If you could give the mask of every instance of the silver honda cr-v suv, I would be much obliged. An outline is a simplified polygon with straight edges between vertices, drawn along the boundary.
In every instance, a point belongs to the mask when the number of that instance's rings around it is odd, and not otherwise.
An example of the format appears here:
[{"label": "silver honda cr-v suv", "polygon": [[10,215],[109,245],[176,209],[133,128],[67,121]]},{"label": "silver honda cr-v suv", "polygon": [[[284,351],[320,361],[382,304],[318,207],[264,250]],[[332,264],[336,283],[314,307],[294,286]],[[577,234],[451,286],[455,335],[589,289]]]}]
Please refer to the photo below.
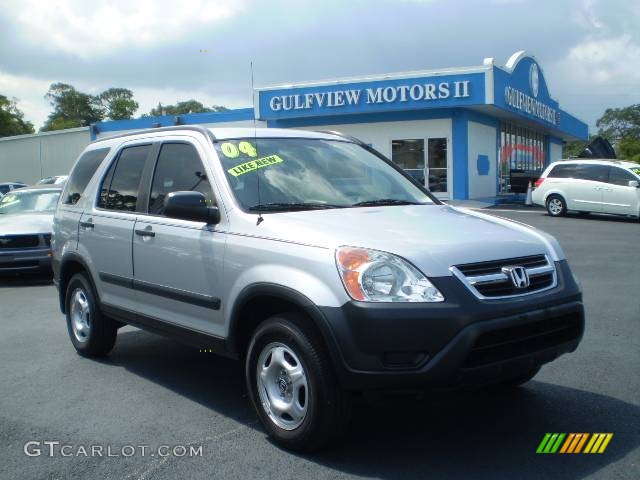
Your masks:
[{"label": "silver honda cr-v suv", "polygon": [[174,127],[139,132],[92,142],[79,157],[63,193],[54,219],[53,267],[71,342],[80,355],[103,356],[113,349],[118,328],[126,324],[158,332],[243,361],[249,395],[266,431],[285,447],[309,451],[324,445],[347,425],[351,393],[371,389],[450,387],[487,384],[518,385],[532,378],[543,364],[576,348],[583,334],[584,318],[581,293],[558,243],[546,233],[485,214],[445,206],[389,160],[358,140],[333,133],[270,129],[207,129],[199,127]]}]

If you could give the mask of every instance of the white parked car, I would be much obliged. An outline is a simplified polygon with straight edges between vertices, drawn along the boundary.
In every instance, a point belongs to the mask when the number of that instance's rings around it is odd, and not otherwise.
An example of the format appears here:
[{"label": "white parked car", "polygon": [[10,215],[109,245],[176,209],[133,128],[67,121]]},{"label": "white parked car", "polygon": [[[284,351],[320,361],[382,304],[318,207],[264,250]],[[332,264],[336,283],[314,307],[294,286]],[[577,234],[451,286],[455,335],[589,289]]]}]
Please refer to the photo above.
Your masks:
[{"label": "white parked car", "polygon": [[546,207],[550,216],[564,216],[568,211],[589,212],[626,215],[640,218],[640,165],[635,163],[611,160],[588,160],[565,160],[553,163],[547,167],[541,176],[535,183],[532,195],[533,203]]},{"label": "white parked car", "polygon": [[45,177],[37,182],[36,185],[60,185],[64,184],[67,180],[68,179],[68,175],[59,175],[57,176]]}]

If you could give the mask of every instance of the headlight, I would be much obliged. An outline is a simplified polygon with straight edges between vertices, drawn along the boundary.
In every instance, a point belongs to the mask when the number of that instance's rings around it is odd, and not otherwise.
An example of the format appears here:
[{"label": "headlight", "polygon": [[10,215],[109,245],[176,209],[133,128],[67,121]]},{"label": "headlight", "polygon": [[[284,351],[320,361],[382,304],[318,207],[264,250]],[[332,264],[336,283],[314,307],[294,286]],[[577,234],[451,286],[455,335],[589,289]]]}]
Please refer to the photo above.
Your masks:
[{"label": "headlight", "polygon": [[444,297],[434,285],[418,270],[406,261],[399,257],[388,253],[374,250],[350,247],[339,247],[336,252],[336,263],[343,283],[347,292],[354,300],[374,302],[444,302]]}]

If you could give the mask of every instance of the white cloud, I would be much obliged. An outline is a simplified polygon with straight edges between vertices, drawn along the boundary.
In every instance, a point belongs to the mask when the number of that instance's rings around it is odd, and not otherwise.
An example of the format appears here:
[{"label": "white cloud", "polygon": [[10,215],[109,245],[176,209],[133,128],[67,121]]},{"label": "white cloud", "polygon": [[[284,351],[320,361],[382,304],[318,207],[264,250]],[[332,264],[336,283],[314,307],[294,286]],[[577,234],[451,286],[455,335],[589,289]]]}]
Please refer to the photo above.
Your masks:
[{"label": "white cloud", "polygon": [[236,0],[232,2],[196,0],[178,2],[169,0],[141,0],[136,2],[119,0],[88,2],[84,0],[11,0],[3,7],[11,16],[23,41],[46,49],[50,48],[83,58],[111,54],[132,45],[141,47],[179,41],[185,34],[208,25],[222,22],[243,10],[246,4],[245,0]]},{"label": "white cloud", "polygon": [[[32,122],[37,131],[43,124],[51,111],[51,106],[44,97],[49,87],[55,80],[42,80],[29,77],[9,74],[0,71],[0,91],[17,100],[17,106],[25,114],[25,120]],[[159,102],[166,105],[188,100],[194,99],[206,106],[223,105],[232,108],[242,108],[251,106],[250,91],[246,95],[228,96],[214,95],[202,90],[187,90],[167,88],[147,88],[139,87],[134,89],[134,98],[139,104],[139,109],[134,116],[138,117],[156,107]],[[81,91],[95,95],[107,88],[107,85],[96,86],[76,82],[74,86]]]},{"label": "white cloud", "polygon": [[0,91],[7,95],[18,100],[17,106],[25,115],[25,120],[33,123],[36,130],[44,123],[51,109],[49,103],[44,99],[44,95],[47,91],[51,82],[41,80],[29,77],[8,74],[0,71]]},{"label": "white cloud", "polygon": [[638,67],[640,63],[640,45],[632,41],[632,37],[628,33],[617,37],[602,39],[589,39],[571,48],[565,61],[568,63],[567,67],[577,76],[583,76],[591,82],[598,84],[603,84],[607,82],[619,83],[621,81],[625,83],[640,82],[640,71]]}]

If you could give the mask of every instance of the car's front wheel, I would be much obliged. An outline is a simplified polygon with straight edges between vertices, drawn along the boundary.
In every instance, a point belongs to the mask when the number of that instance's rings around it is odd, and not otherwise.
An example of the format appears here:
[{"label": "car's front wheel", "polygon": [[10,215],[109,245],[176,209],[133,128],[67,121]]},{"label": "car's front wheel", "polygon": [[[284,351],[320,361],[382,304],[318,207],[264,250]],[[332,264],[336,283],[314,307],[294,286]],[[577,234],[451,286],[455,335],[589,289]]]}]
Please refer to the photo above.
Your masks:
[{"label": "car's front wheel", "polygon": [[567,213],[567,208],[566,203],[562,197],[558,195],[550,195],[546,202],[546,207],[549,215],[555,217],[563,216]]},{"label": "car's front wheel", "polygon": [[323,447],[347,427],[350,410],[350,404],[347,392],[342,391],[338,385],[328,357],[323,346],[322,341],[312,329],[307,327],[304,318],[295,314],[273,316],[263,322],[254,333],[247,353],[245,371],[247,386],[253,404],[261,421],[267,432],[276,442],[287,448],[300,451],[313,451]]},{"label": "car's front wheel", "polygon": [[106,355],[112,350],[116,340],[117,326],[115,322],[101,313],[96,300],[96,296],[87,276],[83,273],[78,273],[71,278],[68,284],[66,292],[66,315],[68,331],[72,344],[79,354],[90,357]]}]

